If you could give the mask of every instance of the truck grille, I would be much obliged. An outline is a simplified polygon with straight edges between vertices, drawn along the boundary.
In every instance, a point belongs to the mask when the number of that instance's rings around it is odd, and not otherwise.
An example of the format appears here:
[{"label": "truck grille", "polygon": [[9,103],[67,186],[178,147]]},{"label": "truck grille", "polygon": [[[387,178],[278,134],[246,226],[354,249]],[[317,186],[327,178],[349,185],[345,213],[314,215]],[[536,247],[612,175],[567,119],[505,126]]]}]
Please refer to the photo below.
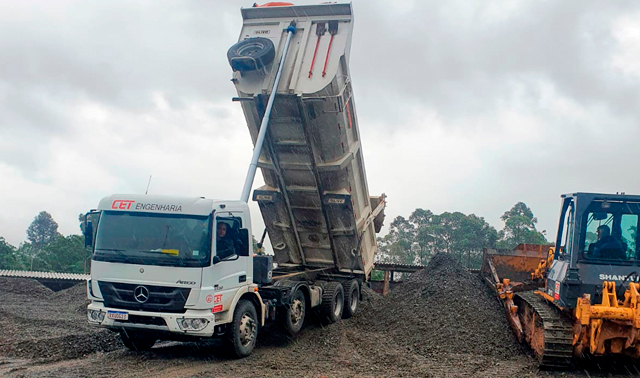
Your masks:
[{"label": "truck grille", "polygon": [[[184,306],[191,290],[187,288],[181,288],[157,286],[132,284],[106,282],[98,281],[99,287],[107,307],[132,310],[156,312],[179,313],[184,313],[186,310]],[[148,298],[146,302],[140,304],[134,297],[134,290],[141,285],[148,290]]]}]

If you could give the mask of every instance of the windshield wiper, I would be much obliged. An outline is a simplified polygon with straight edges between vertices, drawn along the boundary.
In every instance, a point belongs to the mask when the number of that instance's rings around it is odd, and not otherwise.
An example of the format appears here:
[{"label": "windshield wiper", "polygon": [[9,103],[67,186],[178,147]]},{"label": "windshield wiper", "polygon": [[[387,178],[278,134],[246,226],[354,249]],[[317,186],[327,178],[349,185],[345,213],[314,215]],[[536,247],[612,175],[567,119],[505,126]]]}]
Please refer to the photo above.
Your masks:
[{"label": "windshield wiper", "polygon": [[133,263],[132,262],[132,260],[123,252],[126,251],[122,249],[108,248],[96,248],[96,251],[106,251],[115,252],[121,257],[122,257],[125,262]]}]

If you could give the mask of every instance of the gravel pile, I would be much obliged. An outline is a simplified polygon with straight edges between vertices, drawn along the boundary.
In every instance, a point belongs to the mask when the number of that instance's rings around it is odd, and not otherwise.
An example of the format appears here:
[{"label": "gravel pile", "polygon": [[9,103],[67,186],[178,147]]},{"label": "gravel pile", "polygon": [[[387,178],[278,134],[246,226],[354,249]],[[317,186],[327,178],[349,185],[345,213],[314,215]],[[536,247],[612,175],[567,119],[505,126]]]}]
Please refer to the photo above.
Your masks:
[{"label": "gravel pile", "polygon": [[84,282],[62,291],[55,293],[35,280],[15,278],[0,279],[0,351],[0,355],[13,357],[45,359],[51,361],[78,358],[97,351],[111,351],[122,347],[117,334],[105,330],[89,327],[86,318],[86,291]]},{"label": "gravel pile", "polygon": [[55,293],[51,298],[59,303],[72,303],[76,304],[75,311],[82,314],[84,316],[86,313],[86,307],[90,302],[87,298],[87,285],[83,282],[73,286],[69,288]]},{"label": "gravel pile", "polygon": [[397,344],[406,347],[423,356],[431,356],[450,353],[476,355],[506,359],[522,354],[522,348],[515,338],[505,318],[502,308],[494,296],[482,282],[478,276],[468,272],[452,258],[445,254],[435,255],[426,268],[411,275],[407,281],[390,292],[388,296],[377,301],[370,315],[358,317],[358,321],[362,327],[371,327],[379,331],[389,332]]},{"label": "gravel pile", "polygon": [[10,294],[27,295],[34,298],[45,299],[54,295],[54,292],[50,289],[41,284],[35,280],[24,278],[0,278],[0,297],[4,294]]},{"label": "gravel pile", "polygon": [[71,287],[57,292],[52,295],[52,299],[60,301],[65,302],[69,301],[80,302],[85,300],[87,296],[87,286],[85,282],[80,283],[75,285]]},{"label": "gravel pile", "polygon": [[[189,343],[165,343],[140,356],[125,350],[117,334],[89,326],[86,320],[86,295],[84,282],[56,294],[33,280],[9,279],[0,281],[0,356],[26,358],[44,364],[54,361],[77,359],[92,354],[107,364],[120,364],[124,358],[132,366],[143,364],[140,371],[144,375],[159,364],[169,367],[202,363],[213,359],[218,362],[205,368],[214,370],[214,375],[250,376],[261,370],[267,376],[280,376],[285,372],[292,376],[368,376],[494,376],[499,373],[508,376],[527,376],[532,369],[527,358],[522,358],[520,347],[511,333],[499,304],[477,276],[469,273],[446,255],[436,255],[428,267],[415,274],[385,298],[363,286],[361,307],[354,318],[326,326],[311,317],[306,327],[296,337],[286,337],[273,325],[261,330],[255,355],[243,360],[219,360],[217,356],[224,355],[224,348],[218,340],[203,344]],[[99,375],[107,371],[90,364],[70,375]],[[116,352],[96,355],[94,352]],[[197,375],[195,370],[185,375]],[[511,359],[518,354],[520,359]]]}]

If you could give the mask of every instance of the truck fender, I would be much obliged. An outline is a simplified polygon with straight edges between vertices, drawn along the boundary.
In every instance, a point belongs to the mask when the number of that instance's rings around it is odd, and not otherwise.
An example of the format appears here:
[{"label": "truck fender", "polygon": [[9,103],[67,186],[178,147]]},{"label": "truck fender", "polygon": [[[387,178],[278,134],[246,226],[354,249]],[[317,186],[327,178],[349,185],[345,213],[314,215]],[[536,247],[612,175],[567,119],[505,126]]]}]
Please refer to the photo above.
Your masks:
[{"label": "truck fender", "polygon": [[225,324],[231,322],[236,306],[240,299],[246,299],[252,302],[255,306],[259,321],[261,326],[264,326],[265,322],[265,312],[266,314],[265,306],[259,293],[258,293],[256,284],[238,289],[235,295],[228,310],[220,313],[216,314],[216,324]]},{"label": "truck fender", "polygon": [[[313,291],[310,287],[308,283],[301,281],[282,280],[277,282],[276,282],[275,286],[280,286],[289,287],[291,290],[291,295],[298,290],[302,291],[307,299],[307,304],[309,308],[313,307],[312,296],[312,291]],[[321,290],[319,294],[321,297]]]}]

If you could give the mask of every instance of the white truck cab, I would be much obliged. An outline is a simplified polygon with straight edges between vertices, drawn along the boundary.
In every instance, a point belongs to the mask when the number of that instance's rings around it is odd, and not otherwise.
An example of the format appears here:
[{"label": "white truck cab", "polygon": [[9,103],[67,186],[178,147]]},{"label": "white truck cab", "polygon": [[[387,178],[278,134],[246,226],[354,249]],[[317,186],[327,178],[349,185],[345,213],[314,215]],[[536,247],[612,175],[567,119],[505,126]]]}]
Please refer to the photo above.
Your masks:
[{"label": "white truck cab", "polygon": [[[99,219],[90,216],[86,227],[90,232],[87,243],[93,247],[91,278],[88,282],[88,293],[91,303],[88,307],[89,322],[109,328],[174,333],[192,336],[211,337],[224,331],[224,325],[232,321],[233,310],[240,299],[250,300],[256,307],[257,322],[264,325],[264,308],[257,285],[253,283],[253,269],[250,215],[247,204],[239,201],[217,201],[209,199],[142,195],[112,195],[101,200],[96,213]],[[135,349],[144,349],[142,344]]]}]

